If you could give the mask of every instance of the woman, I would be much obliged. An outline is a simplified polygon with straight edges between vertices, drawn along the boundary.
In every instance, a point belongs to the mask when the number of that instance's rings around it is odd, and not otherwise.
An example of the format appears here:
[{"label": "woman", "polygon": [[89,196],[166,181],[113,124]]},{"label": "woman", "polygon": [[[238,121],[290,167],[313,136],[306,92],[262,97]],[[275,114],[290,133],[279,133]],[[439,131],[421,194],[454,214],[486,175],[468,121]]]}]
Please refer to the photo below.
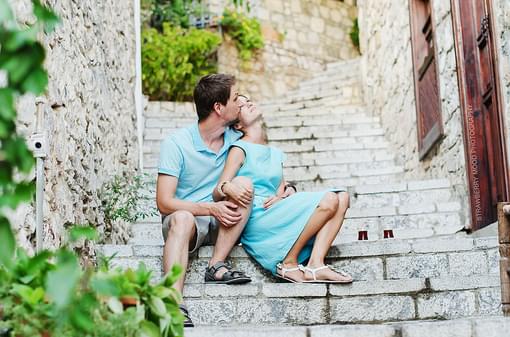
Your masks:
[{"label": "woman", "polygon": [[223,172],[213,194],[215,200],[230,198],[242,204],[246,203],[244,190],[229,182],[236,176],[247,176],[252,180],[254,189],[253,205],[252,212],[241,237],[241,242],[248,253],[256,259],[263,267],[279,277],[291,282],[340,283],[352,283],[352,277],[343,272],[336,272],[324,263],[325,256],[341,227],[349,202],[349,195],[343,190],[319,192],[295,192],[292,186],[286,185],[283,175],[282,164],[285,156],[281,150],[268,146],[263,125],[262,115],[253,103],[244,96],[239,96],[240,113],[239,122],[233,126],[244,134],[240,140],[234,143],[230,149]]}]

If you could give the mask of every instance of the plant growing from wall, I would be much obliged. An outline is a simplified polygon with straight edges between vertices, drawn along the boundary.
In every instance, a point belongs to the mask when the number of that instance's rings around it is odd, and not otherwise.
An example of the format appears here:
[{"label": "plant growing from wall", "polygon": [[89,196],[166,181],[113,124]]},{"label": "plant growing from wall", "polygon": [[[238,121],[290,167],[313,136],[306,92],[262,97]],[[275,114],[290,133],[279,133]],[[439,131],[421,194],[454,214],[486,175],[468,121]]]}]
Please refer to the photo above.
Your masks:
[{"label": "plant growing from wall", "polygon": [[349,34],[349,35],[354,46],[357,48],[358,52],[360,51],[359,35],[359,31],[358,20],[356,17],[353,21],[353,25]]},{"label": "plant growing from wall", "polygon": [[168,23],[163,23],[163,32],[161,33],[152,28],[142,32],[142,72],[144,93],[150,96],[150,99],[155,100],[188,101],[192,100],[193,88],[199,78],[207,74],[217,72],[216,51],[221,42],[221,38],[218,34],[207,31],[192,28],[188,30],[173,26]]},{"label": "plant growing from wall", "polygon": [[108,182],[101,188],[100,195],[103,210],[107,224],[112,227],[114,222],[118,220],[124,221],[128,223],[133,223],[137,221],[157,214],[156,209],[149,203],[153,201],[153,194],[148,196],[147,192],[151,186],[151,176],[147,174],[142,175],[126,176],[115,176],[112,180]]},{"label": "plant growing from wall", "polygon": [[259,21],[255,18],[250,18],[245,14],[239,11],[226,8],[220,23],[225,33],[232,37],[239,52],[239,56],[242,61],[246,62],[252,59],[255,52],[264,47],[264,41]]}]

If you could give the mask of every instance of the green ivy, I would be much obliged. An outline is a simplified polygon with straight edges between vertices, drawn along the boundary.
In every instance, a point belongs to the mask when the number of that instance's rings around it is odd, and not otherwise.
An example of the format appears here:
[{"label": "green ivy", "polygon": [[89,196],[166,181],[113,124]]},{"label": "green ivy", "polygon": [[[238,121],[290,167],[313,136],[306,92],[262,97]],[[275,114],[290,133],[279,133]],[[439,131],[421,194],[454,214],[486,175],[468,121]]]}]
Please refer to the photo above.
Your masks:
[{"label": "green ivy", "polygon": [[360,50],[359,35],[359,31],[358,20],[357,18],[353,20],[353,25],[349,34],[352,42],[355,47],[356,47],[358,51]]},{"label": "green ivy", "polygon": [[259,21],[255,18],[250,18],[239,11],[235,11],[228,9],[226,9],[223,14],[220,24],[225,32],[232,37],[239,52],[239,56],[241,60],[246,62],[252,59],[254,52],[264,47],[264,42]]},{"label": "green ivy", "polygon": [[167,23],[163,23],[163,33],[153,28],[142,31],[142,61],[143,85],[144,93],[154,100],[188,101],[192,100],[193,88],[199,78],[207,74],[217,72],[216,51],[221,42],[221,37],[217,34],[204,30],[192,29],[186,30]]}]

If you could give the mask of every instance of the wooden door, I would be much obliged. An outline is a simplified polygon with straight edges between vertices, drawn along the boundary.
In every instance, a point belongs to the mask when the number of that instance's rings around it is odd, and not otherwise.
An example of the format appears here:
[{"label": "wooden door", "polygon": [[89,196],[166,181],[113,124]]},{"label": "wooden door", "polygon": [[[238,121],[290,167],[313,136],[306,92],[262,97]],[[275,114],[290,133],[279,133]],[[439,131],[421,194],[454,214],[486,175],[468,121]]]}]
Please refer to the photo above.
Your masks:
[{"label": "wooden door", "polygon": [[458,71],[458,78],[461,102],[467,172],[471,203],[471,229],[476,230],[497,221],[497,201],[509,201],[507,160],[502,109],[494,41],[494,32],[492,18],[492,0],[451,0]]},{"label": "wooden door", "polygon": [[442,139],[443,131],[440,104],[437,60],[434,30],[435,27],[431,4],[431,0],[410,0],[409,4],[410,10],[411,37],[413,60],[414,78],[417,120],[418,147],[420,160],[424,158],[438,140]]}]

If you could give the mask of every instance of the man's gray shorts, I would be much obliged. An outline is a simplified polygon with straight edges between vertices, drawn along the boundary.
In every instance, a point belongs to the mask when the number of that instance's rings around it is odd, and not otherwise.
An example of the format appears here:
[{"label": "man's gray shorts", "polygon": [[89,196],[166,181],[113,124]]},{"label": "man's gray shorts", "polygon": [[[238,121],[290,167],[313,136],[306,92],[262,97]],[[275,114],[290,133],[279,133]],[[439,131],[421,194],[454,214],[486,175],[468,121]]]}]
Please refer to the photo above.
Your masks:
[{"label": "man's gray shorts", "polygon": [[[215,218],[211,216],[196,216],[195,219],[196,237],[196,241],[194,245],[190,242],[190,247],[189,254],[193,253],[198,250],[198,248],[204,245],[214,245],[216,241],[218,233],[219,226]],[[170,221],[173,215],[174,214],[169,214],[171,215],[162,216],[162,232],[165,243],[167,239]]]}]

